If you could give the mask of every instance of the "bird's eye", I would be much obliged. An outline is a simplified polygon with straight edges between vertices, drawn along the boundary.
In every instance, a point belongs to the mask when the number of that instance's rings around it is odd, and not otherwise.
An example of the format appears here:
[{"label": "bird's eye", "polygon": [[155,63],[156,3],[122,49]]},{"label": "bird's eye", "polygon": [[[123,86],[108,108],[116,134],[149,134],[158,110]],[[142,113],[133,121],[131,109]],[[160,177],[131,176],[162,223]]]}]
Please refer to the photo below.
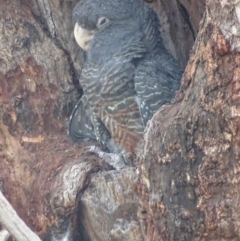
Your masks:
[{"label": "bird's eye", "polygon": [[109,21],[106,17],[101,17],[98,19],[97,26],[99,28],[101,28],[106,25]]}]

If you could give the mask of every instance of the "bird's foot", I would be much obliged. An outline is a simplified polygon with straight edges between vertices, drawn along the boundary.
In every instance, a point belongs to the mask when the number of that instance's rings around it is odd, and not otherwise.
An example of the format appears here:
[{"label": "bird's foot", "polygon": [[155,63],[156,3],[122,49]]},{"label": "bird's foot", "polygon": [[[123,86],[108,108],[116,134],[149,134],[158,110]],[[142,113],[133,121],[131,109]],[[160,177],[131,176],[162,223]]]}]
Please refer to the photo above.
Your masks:
[{"label": "bird's foot", "polygon": [[107,153],[102,151],[99,147],[94,146],[90,146],[85,149],[88,151],[94,153],[100,157],[100,158],[105,160],[108,164],[112,166],[117,170],[119,170],[125,168],[127,166],[125,162],[123,157],[121,155],[112,153]]}]

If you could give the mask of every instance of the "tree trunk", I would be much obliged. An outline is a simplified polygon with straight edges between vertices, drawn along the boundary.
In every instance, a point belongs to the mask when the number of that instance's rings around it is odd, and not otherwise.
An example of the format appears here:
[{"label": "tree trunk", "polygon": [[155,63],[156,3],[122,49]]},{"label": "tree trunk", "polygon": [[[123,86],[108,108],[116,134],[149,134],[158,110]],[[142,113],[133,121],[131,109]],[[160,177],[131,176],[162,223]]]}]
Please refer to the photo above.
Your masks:
[{"label": "tree trunk", "polygon": [[240,110],[239,65],[240,61],[239,44],[240,1],[220,1],[208,0],[206,9],[195,44],[183,77],[181,88],[177,95],[176,104],[163,107],[153,118],[147,128],[144,139],[143,150],[140,154],[140,160],[141,172],[140,176],[141,184],[139,188],[141,195],[141,215],[145,232],[145,240],[222,240],[232,240],[236,241],[240,239],[239,226],[239,185],[238,181],[240,160]]},{"label": "tree trunk", "polygon": [[240,14],[239,0],[229,2],[222,0],[218,1],[210,0],[206,2],[206,10],[200,26],[198,25],[203,13],[205,1],[166,0],[157,0],[150,3],[157,12],[161,23],[161,28],[166,46],[185,68],[189,54],[196,37],[195,43],[174,104],[162,107],[148,124],[136,167],[130,167],[122,172],[113,170],[102,160],[84,151],[85,144],[73,145],[68,139],[66,130],[68,118],[76,100],[81,96],[81,88],[77,82],[83,60],[82,53],[74,42],[71,21],[71,12],[77,1],[57,0],[6,1],[0,0],[0,126],[0,169],[1,189],[25,223],[44,240],[95,240],[99,241],[112,240],[147,240],[151,241],[164,240],[239,240],[238,203],[238,161],[240,156],[239,133],[239,46],[238,42]]},{"label": "tree trunk", "polygon": [[[81,62],[76,60],[81,58],[81,53],[74,41],[72,32],[71,13],[76,1],[23,1],[15,0],[11,2],[0,0],[0,33],[1,38],[0,43],[0,144],[0,175],[3,192],[17,212],[30,228],[41,236],[49,236],[49,228],[59,221],[59,212],[64,215],[76,207],[76,189],[81,192],[81,182],[77,187],[72,185],[68,192],[74,192],[73,196],[66,197],[61,193],[57,196],[59,190],[53,190],[60,183],[68,184],[63,175],[64,166],[75,169],[79,167],[85,159],[90,158],[83,175],[75,181],[82,181],[83,187],[86,183],[88,174],[99,169],[101,165],[95,161],[95,157],[91,155],[87,157],[81,156],[84,145],[78,146],[69,142],[66,130],[67,120],[76,100],[81,93],[78,81],[78,73],[76,69],[80,69]],[[55,208],[55,202],[60,205]],[[58,175],[62,177],[59,182]],[[58,210],[62,204],[62,210]]]}]

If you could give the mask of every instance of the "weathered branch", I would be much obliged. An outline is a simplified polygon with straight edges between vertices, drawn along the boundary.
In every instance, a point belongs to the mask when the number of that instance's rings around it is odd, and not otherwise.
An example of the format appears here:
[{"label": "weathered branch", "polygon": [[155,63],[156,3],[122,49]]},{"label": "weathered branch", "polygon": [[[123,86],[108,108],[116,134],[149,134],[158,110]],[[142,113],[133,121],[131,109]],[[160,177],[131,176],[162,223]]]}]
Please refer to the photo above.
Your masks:
[{"label": "weathered branch", "polygon": [[[16,212],[1,192],[0,193],[0,222],[17,241],[41,241],[39,237],[29,229],[29,228],[20,218],[17,214]],[[8,234],[5,234],[3,238],[4,241],[7,235]]]},{"label": "weathered branch", "polygon": [[10,236],[10,234],[6,229],[2,229],[4,230],[1,230],[0,235],[0,241],[7,241]]}]

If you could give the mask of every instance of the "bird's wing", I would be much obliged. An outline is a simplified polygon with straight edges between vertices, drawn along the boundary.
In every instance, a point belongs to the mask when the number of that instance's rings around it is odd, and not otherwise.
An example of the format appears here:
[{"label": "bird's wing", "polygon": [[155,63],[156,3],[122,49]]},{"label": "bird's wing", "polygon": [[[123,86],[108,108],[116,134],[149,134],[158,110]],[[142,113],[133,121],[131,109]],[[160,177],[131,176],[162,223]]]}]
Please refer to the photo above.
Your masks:
[{"label": "bird's wing", "polygon": [[99,90],[100,83],[99,80],[99,73],[98,69],[90,64],[86,63],[82,71],[80,79],[81,84],[84,89],[84,94],[81,99],[77,102],[70,118],[69,127],[69,135],[73,142],[78,142],[85,141],[89,139],[96,140],[100,143],[106,146],[106,144],[111,138],[110,134],[108,130],[99,116],[99,113],[103,105],[103,101],[100,95]]},{"label": "bird's wing", "polygon": [[103,83],[101,87],[101,95],[104,104],[101,108],[100,106],[97,109],[102,111],[99,114],[101,120],[103,120],[104,124],[110,132],[113,140],[122,148],[125,159],[130,158],[136,146],[140,139],[143,132],[143,125],[138,106],[136,100],[136,94],[133,80],[135,68],[135,66],[129,62],[114,61],[116,62],[109,62],[110,68],[108,68],[109,72],[105,77],[104,82],[101,78],[101,83]]},{"label": "bird's wing", "polygon": [[135,68],[135,66],[130,62],[124,58],[120,57],[114,57],[113,59],[104,64],[104,66],[101,71],[100,77],[101,87],[101,96],[104,98],[114,95],[116,96],[116,93],[123,91],[129,84],[129,82],[132,82],[134,78]]},{"label": "bird's wing", "polygon": [[87,98],[84,94],[78,101],[75,106],[70,117],[68,129],[68,134],[71,140],[74,142],[88,141],[89,139],[96,140],[97,138],[95,134],[94,126],[92,122],[92,112]]},{"label": "bird's wing", "polygon": [[182,71],[179,66],[176,60],[169,54],[161,54],[161,55],[144,59],[138,66],[136,70],[134,79],[135,87],[137,94],[139,107],[144,124],[146,125],[147,122],[152,116],[163,104],[168,103],[174,98],[175,91],[179,88]]}]

